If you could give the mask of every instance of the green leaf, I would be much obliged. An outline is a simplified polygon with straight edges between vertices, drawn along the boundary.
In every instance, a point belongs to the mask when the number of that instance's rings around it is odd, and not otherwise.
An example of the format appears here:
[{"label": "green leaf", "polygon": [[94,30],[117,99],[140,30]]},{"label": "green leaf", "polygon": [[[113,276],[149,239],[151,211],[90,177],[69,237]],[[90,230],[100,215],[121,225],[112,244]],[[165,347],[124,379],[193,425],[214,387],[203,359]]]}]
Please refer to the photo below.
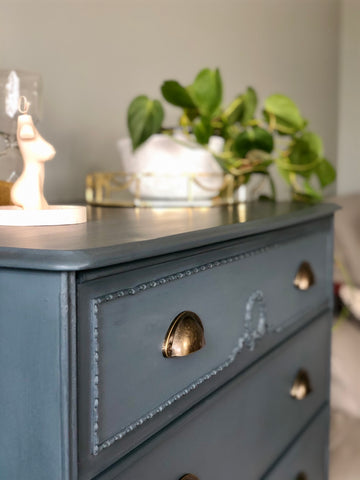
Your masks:
[{"label": "green leaf", "polygon": [[[270,122],[271,118],[270,115],[264,109],[263,111],[263,116],[266,123],[272,126],[280,136],[290,136],[294,135],[297,131],[293,126],[283,120],[281,120],[277,117],[273,117],[275,118],[275,123]],[[304,128],[307,123],[308,122],[304,120]]]},{"label": "green leaf", "polygon": [[232,125],[242,119],[244,111],[244,95],[240,95],[234,99],[228,106],[223,113],[222,116],[223,119],[228,122],[228,124]]},{"label": "green leaf", "polygon": [[203,69],[197,76],[193,84],[188,87],[188,91],[193,101],[203,116],[211,116],[216,112],[222,101],[222,82],[219,70]]},{"label": "green leaf", "polygon": [[251,120],[254,118],[258,100],[257,99],[257,95],[255,91],[252,87],[248,87],[246,93],[244,94],[243,113],[241,118],[241,122],[242,124],[246,124]]},{"label": "green leaf", "polygon": [[323,155],[323,143],[321,137],[316,134],[312,132],[304,132],[300,137],[302,142],[306,144],[309,151],[313,153],[318,157],[322,157]]},{"label": "green leaf", "polygon": [[311,195],[301,192],[296,191],[292,191],[292,201],[300,203],[314,204],[319,202],[323,198],[316,198],[315,196]]},{"label": "green leaf", "polygon": [[321,139],[317,134],[310,132],[304,132],[300,137],[295,137],[291,145],[289,154],[290,164],[300,166],[303,168],[297,168],[295,173],[305,178],[309,178],[316,170],[320,162],[322,162],[321,157],[323,154],[323,144]]},{"label": "green leaf", "polygon": [[266,152],[271,153],[274,147],[273,138],[271,134],[265,130],[259,127],[255,126],[242,132],[235,138],[233,146],[233,150],[240,158],[244,158],[249,151],[254,150],[261,150]]},{"label": "green leaf", "polygon": [[164,116],[164,112],[161,103],[157,100],[150,100],[147,96],[143,95],[135,98],[131,103],[128,109],[127,118],[128,129],[132,141],[132,145],[134,150],[147,140],[152,134],[159,132]]},{"label": "green leaf", "polygon": [[[290,153],[289,155],[290,163],[296,165],[306,165],[315,162],[318,157],[316,152],[311,148],[311,144],[309,144],[306,140],[301,137],[295,138],[292,144]],[[304,170],[306,176],[308,176],[312,173]]]},{"label": "green leaf", "polygon": [[261,194],[260,196],[259,194],[258,201],[261,202],[270,202],[274,203],[276,201],[273,198],[267,195],[263,194]]},{"label": "green leaf", "polygon": [[245,125],[254,118],[255,113],[257,105],[257,95],[255,91],[252,87],[248,87],[245,93],[236,97],[224,111],[222,117],[231,125],[237,122],[241,122],[244,126]]},{"label": "green leaf", "polygon": [[266,117],[269,121],[271,115],[275,116],[277,127],[275,128],[282,127],[294,131],[298,131],[304,128],[305,121],[302,117],[298,108],[294,102],[288,97],[284,95],[279,94],[275,94],[268,97],[265,101],[264,107],[265,111]]},{"label": "green leaf", "polygon": [[193,131],[196,138],[197,142],[203,145],[204,145],[208,144],[210,136],[212,135],[213,131],[209,119],[205,118],[201,118],[200,121],[195,124]]},{"label": "green leaf", "polygon": [[190,122],[194,120],[199,114],[198,110],[195,108],[193,109],[184,109],[184,113],[188,118]]},{"label": "green leaf", "polygon": [[161,87],[161,91],[164,98],[170,103],[174,105],[186,109],[192,109],[196,108],[196,107],[189,94],[185,87],[181,86],[178,82],[173,80],[168,80],[170,81],[165,81]]},{"label": "green leaf", "polygon": [[316,174],[319,180],[320,184],[323,188],[332,183],[336,178],[336,171],[332,164],[327,160],[324,158],[318,165],[315,170],[315,174]]},{"label": "green leaf", "polygon": [[314,189],[308,181],[305,181],[304,184],[304,190],[305,194],[312,198],[316,201],[318,201],[322,200],[322,196],[321,193]]}]

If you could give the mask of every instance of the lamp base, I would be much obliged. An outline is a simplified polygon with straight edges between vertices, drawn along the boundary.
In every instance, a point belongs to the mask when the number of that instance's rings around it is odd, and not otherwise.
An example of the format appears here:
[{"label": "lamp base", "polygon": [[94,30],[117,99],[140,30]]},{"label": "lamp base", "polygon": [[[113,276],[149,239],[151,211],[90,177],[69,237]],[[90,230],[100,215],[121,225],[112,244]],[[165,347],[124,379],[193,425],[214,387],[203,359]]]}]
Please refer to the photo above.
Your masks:
[{"label": "lamp base", "polygon": [[35,210],[23,210],[22,208],[14,206],[0,206],[0,226],[29,226],[64,225],[83,223],[87,221],[86,206],[76,206],[51,205],[47,209]]}]

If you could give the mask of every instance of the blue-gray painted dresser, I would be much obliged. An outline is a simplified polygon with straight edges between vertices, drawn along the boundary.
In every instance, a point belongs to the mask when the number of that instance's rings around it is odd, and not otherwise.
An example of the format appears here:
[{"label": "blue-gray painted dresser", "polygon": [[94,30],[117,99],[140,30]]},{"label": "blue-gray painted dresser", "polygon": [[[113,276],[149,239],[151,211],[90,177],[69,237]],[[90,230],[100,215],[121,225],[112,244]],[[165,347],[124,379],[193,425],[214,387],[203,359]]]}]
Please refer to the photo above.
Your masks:
[{"label": "blue-gray painted dresser", "polygon": [[330,331],[332,312],[332,232],[334,205],[327,204],[308,206],[268,202],[203,209],[131,209],[89,208],[88,224],[51,227],[0,227],[0,480],[235,480],[325,480],[327,476]]}]

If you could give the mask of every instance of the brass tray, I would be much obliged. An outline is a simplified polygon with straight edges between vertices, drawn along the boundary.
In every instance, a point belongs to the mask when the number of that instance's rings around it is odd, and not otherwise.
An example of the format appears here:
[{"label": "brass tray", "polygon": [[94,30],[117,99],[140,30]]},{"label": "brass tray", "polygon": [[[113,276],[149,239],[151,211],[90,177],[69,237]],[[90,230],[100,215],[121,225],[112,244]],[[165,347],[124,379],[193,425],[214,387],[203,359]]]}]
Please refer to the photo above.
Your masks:
[{"label": "brass tray", "polygon": [[[98,206],[129,207],[205,207],[237,203],[242,200],[238,196],[239,191],[234,189],[234,181],[232,175],[197,173],[174,175],[167,174],[161,175],[149,172],[139,173],[111,172],[97,172],[86,175],[86,202],[91,205]],[[186,183],[185,196],[181,197],[168,198],[161,195],[145,196],[143,193],[150,181],[159,182],[170,182],[176,179]],[[209,187],[213,178],[217,176],[217,182],[221,187],[216,189]]]}]

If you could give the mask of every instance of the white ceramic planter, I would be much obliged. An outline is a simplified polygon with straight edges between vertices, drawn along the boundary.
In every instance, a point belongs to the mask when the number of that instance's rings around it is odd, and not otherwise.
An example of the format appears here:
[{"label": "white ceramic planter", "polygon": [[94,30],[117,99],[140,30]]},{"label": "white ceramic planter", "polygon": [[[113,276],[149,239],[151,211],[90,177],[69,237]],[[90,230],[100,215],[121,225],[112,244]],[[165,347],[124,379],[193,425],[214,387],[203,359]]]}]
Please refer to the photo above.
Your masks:
[{"label": "white ceramic planter", "polygon": [[[174,138],[164,134],[157,134],[152,136],[140,147],[133,153],[130,138],[125,138],[118,141],[117,145],[121,158],[122,171],[134,176],[134,180],[129,185],[129,191],[135,196],[145,199],[174,200],[193,201],[210,199],[218,195],[223,183],[223,171],[211,154],[206,149],[199,147],[196,143],[192,143],[179,132]],[[211,137],[209,146],[212,151],[219,152],[223,150],[223,139],[219,137]]]}]

